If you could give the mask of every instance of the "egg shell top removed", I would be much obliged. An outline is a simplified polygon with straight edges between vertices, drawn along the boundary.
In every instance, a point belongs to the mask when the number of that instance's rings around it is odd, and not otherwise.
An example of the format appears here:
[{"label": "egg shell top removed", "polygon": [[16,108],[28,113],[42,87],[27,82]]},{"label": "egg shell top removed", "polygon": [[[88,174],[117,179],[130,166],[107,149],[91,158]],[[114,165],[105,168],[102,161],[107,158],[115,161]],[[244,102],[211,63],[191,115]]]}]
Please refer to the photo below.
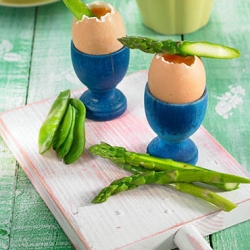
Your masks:
[{"label": "egg shell top removed", "polygon": [[124,23],[118,11],[111,5],[107,3],[103,2],[94,2],[88,5],[88,6],[94,13],[94,9],[99,8],[103,8],[108,10],[108,12],[99,18],[95,17],[91,17],[83,16],[82,20],[78,21],[74,17],[72,25],[72,39],[75,46],[79,51],[89,54],[98,55],[104,54],[108,54],[116,51],[122,48],[123,46],[117,39],[117,38],[126,36],[126,31]]},{"label": "egg shell top removed", "polygon": [[170,103],[179,104],[191,102],[198,100],[203,94],[205,89],[206,83],[206,74],[204,66],[200,58],[195,56],[189,57],[189,62],[191,59],[191,64],[189,65],[183,62],[173,62],[166,60],[166,55],[160,54],[156,54],[153,58],[149,69],[148,78],[148,86],[150,91],[153,96],[162,101]]}]

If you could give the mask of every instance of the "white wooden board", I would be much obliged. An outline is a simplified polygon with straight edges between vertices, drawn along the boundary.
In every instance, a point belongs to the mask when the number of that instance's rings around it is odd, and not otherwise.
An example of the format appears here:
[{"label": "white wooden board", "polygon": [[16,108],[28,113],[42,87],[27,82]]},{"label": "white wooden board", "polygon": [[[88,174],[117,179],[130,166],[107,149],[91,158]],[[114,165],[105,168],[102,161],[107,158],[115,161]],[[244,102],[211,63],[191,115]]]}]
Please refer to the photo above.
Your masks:
[{"label": "white wooden board", "polygon": [[[149,126],[146,120],[143,107],[144,88],[147,80],[147,71],[141,71],[124,78],[119,87],[127,97],[128,103],[128,108],[124,115],[115,120],[107,122],[97,122],[86,120],[86,151],[78,161],[71,165],[66,165],[58,160],[53,150],[39,156],[37,144],[38,131],[50,108],[54,98],[8,111],[0,115],[0,127],[1,135],[17,160],[72,242],[76,249],[100,249],[104,250],[121,249],[171,249],[175,247],[173,237],[176,231],[184,225],[191,224],[195,226],[203,236],[208,235],[246,220],[250,219],[250,185],[241,185],[239,189],[231,192],[221,192],[223,196],[238,204],[237,208],[229,213],[221,211],[203,200],[194,197],[162,186],[146,186],[111,197],[107,202],[100,204],[91,204],[91,201],[100,190],[116,179],[128,174],[107,160],[91,155],[88,151],[89,146],[103,141],[113,145],[117,145],[125,147],[129,150],[140,152],[145,152],[147,145],[155,135]],[[192,137],[199,149],[199,160],[197,165],[216,170],[249,177],[249,175],[215,140],[202,126]],[[85,88],[72,92],[72,96],[79,97]]]}]

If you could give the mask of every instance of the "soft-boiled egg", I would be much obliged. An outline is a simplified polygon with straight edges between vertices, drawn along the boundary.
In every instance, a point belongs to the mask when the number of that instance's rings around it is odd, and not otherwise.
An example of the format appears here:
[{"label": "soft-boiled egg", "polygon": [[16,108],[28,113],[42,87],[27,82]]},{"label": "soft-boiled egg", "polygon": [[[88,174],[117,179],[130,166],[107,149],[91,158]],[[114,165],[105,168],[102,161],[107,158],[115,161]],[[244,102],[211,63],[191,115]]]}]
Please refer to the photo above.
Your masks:
[{"label": "soft-boiled egg", "polygon": [[179,104],[191,102],[198,100],[203,94],[205,89],[206,81],[206,75],[204,66],[200,58],[196,56],[190,56],[184,57],[176,55],[162,54],[155,54],[150,65],[148,76],[148,86],[150,91],[153,96],[160,100],[165,102]]},{"label": "soft-boiled egg", "polygon": [[122,18],[118,11],[114,7],[108,3],[96,1],[87,5],[95,16],[96,17],[91,17],[83,16],[82,20],[78,21],[74,17],[72,25],[72,39],[75,46],[79,51],[89,54],[97,55],[104,54],[108,54],[116,51],[122,48],[123,45],[117,40],[117,38],[126,36],[126,31],[124,23]]}]

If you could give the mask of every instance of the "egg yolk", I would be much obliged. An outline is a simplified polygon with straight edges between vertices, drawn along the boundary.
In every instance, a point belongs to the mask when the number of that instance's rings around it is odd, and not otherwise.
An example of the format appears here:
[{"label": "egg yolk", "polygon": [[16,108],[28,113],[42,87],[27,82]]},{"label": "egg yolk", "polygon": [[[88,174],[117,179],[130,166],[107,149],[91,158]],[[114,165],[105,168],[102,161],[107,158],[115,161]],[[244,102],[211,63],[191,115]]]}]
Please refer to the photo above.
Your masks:
[{"label": "egg yolk", "polygon": [[187,57],[182,56],[167,54],[163,54],[162,57],[163,57],[165,61],[172,63],[176,63],[180,64],[183,63],[189,66],[191,66],[194,62],[195,58],[192,56],[185,56]]},{"label": "egg yolk", "polygon": [[97,6],[95,7],[91,7],[91,10],[94,15],[99,19],[103,16],[108,13],[111,13],[111,10],[107,8],[103,7],[99,7]]}]

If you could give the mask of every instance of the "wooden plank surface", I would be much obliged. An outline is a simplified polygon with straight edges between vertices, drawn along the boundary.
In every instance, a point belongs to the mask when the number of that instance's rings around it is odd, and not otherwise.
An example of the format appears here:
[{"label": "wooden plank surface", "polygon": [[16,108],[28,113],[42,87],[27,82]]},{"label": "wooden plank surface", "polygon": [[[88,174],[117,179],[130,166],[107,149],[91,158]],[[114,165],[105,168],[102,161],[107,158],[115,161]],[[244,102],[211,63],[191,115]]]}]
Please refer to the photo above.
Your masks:
[{"label": "wooden plank surface", "polygon": [[[8,110],[26,103],[26,96],[29,103],[56,95],[59,91],[68,87],[75,89],[82,87],[71,68],[70,57],[67,47],[70,39],[70,24],[72,16],[65,8],[62,2],[36,8],[12,8],[0,7],[0,74],[0,111]],[[209,73],[208,78],[210,82],[210,102],[204,125],[245,168],[249,168],[249,130],[247,126],[250,120],[247,115],[249,104],[249,98],[247,98],[249,91],[249,69],[248,65],[249,49],[248,41],[249,27],[248,23],[249,11],[249,3],[235,0],[229,1],[216,1],[210,23],[203,29],[184,37],[191,40],[205,39],[217,42],[228,43],[233,46],[237,45],[244,53],[239,62],[235,62],[232,69],[226,70],[232,62],[218,62],[205,60],[205,64]],[[0,170],[0,193],[5,195],[0,197],[0,217],[5,219],[3,225],[0,219],[0,246],[4,249],[16,249],[21,240],[25,241],[26,247],[31,249],[72,248],[70,243],[41,199],[10,153],[4,142],[0,139],[0,155],[1,159]],[[163,39],[168,37],[154,33],[142,25],[135,0],[110,0],[109,2],[119,9],[124,19],[129,35],[143,35]],[[249,230],[250,226],[247,222],[212,236],[214,249],[238,249],[245,249],[249,244]],[[147,69],[151,59],[151,55],[143,54],[137,51],[132,51],[128,74],[143,69]],[[34,34],[34,53],[31,59],[31,47]],[[19,188],[17,201],[14,200],[16,193],[16,184]],[[222,109],[225,97],[227,101],[226,109]],[[12,219],[12,214],[14,210],[20,211]],[[58,50],[50,50],[49,47],[55,48],[55,44],[58,44]],[[20,225],[26,220],[25,231]],[[29,82],[29,66],[31,62],[31,74]],[[37,225],[33,225],[29,217],[36,221]],[[23,197],[28,191],[33,194]],[[36,239],[41,231],[41,240]],[[37,10],[37,16],[36,27],[34,24]],[[236,97],[227,99],[228,94]],[[26,212],[19,216],[24,207]],[[12,203],[7,203],[6,199],[11,199]],[[22,178],[22,185],[18,184]],[[40,213],[47,216],[39,216]],[[46,230],[50,232],[46,236]],[[181,39],[177,36],[173,38]],[[243,237],[238,236],[242,233]],[[5,40],[10,43],[3,42]]]},{"label": "wooden plank surface", "polygon": [[[25,104],[28,85],[32,46],[34,24],[35,22],[35,9],[16,9],[0,7],[0,90],[1,94],[0,101],[0,112],[14,108]],[[16,190],[18,171],[18,165],[1,137],[0,142],[0,157],[1,161],[0,166],[0,249],[8,249],[10,241],[11,226],[13,221],[13,214],[16,194]]]},{"label": "wooden plank surface", "polygon": [[[141,71],[126,77],[119,86],[126,96],[128,101],[128,108],[124,115],[114,120],[104,123],[87,120],[86,125],[86,152],[78,161],[71,165],[66,165],[58,160],[54,152],[50,151],[44,155],[39,155],[37,146],[38,130],[52,103],[51,99],[3,113],[0,118],[0,128],[1,134],[26,173],[77,249],[142,249],[146,246],[150,249],[174,249],[173,238],[176,231],[184,225],[191,223],[197,227],[202,235],[207,235],[249,219],[250,215],[250,185],[241,185],[239,189],[231,192],[220,192],[220,194],[238,204],[237,208],[230,213],[224,212],[197,198],[177,192],[166,187],[156,186],[144,187],[112,197],[106,202],[102,204],[91,204],[91,201],[98,192],[113,180],[128,175],[125,171],[118,170],[115,166],[106,160],[91,155],[87,150],[89,146],[104,141],[113,145],[122,145],[129,150],[145,153],[148,142],[156,136],[147,123],[143,107],[144,90],[147,78],[147,72]],[[192,137],[199,149],[199,160],[197,164],[207,168],[243,176],[250,176],[213,138],[205,129],[201,128]],[[77,98],[81,95],[83,90],[73,93]],[[16,128],[15,123],[16,121],[20,126]],[[126,87],[131,83],[131,88]],[[30,137],[26,136],[30,131]]]}]

